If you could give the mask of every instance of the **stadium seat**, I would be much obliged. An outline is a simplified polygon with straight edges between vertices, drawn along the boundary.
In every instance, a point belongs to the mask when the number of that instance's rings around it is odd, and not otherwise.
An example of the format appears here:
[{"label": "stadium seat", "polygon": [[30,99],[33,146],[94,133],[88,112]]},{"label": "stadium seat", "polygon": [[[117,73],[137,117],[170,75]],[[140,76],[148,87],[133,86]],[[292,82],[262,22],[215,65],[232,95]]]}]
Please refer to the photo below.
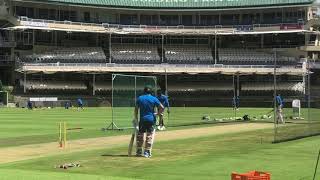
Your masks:
[{"label": "stadium seat", "polygon": [[[271,53],[263,52],[258,50],[250,49],[219,49],[219,63],[223,64],[236,65],[269,65],[274,63],[274,55]],[[289,57],[281,56],[277,58],[277,61],[279,65],[291,65],[297,63],[297,60],[293,57]]]},{"label": "stadium seat", "polygon": [[111,55],[113,64],[114,63],[131,64],[149,64],[160,63],[161,61],[160,57],[158,53],[158,49],[157,46],[153,45],[145,45],[133,44],[135,45],[129,44],[113,44],[112,47]]},{"label": "stadium seat", "polygon": [[22,58],[24,62],[47,63],[97,63],[106,63],[106,56],[104,53],[103,49],[99,47],[76,47],[74,48],[58,48],[51,51],[49,51],[42,53],[37,53],[32,55],[28,55]]},{"label": "stadium seat", "polygon": [[211,64],[213,61],[212,51],[210,47],[203,45],[193,46],[195,45],[169,45],[165,47],[165,58],[168,63],[173,64]]}]

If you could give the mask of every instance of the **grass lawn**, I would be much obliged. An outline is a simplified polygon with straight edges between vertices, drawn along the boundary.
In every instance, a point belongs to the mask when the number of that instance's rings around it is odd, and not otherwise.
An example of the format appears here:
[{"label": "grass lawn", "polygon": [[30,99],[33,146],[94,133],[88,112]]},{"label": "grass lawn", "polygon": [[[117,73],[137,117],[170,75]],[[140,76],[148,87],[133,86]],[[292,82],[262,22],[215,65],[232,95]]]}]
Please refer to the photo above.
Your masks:
[{"label": "grass lawn", "polygon": [[[46,180],[61,179],[74,179],[78,180],[91,179],[95,180],[106,179],[124,180],[132,179],[229,179],[232,171],[243,172],[254,170],[269,171],[272,175],[272,180],[312,179],[312,177],[320,142],[319,137],[312,137],[294,141],[277,144],[271,144],[275,132],[271,129],[244,133],[220,135],[163,142],[156,142],[152,159],[136,158],[129,158],[125,156],[127,151],[127,143],[116,148],[95,150],[52,156],[0,165],[0,179],[18,180],[23,179],[42,179]],[[100,130],[111,122],[111,108],[87,108],[81,112],[75,109],[67,110],[59,108],[52,109],[36,109],[31,111],[24,109],[0,109],[0,148],[29,144],[47,143],[57,141],[58,137],[58,123],[65,120],[70,128],[75,128],[79,127],[84,129],[68,132],[68,139],[78,139],[107,136],[113,136],[131,133],[131,130],[121,131],[102,131]],[[229,108],[199,108],[172,108],[168,124],[172,126],[185,124],[202,123],[201,117],[206,114],[212,118],[226,118],[248,114],[252,116],[260,116],[271,110],[267,108],[242,108],[236,112]],[[304,125],[285,125],[278,131],[279,137],[293,135],[290,133],[302,133],[311,130],[319,133],[320,126],[309,126]],[[117,124],[121,126],[126,126],[130,124],[126,119],[132,115],[131,109],[122,109]],[[79,161],[83,167],[67,170],[55,169],[54,165]],[[215,124],[209,125],[203,124],[198,126],[173,127],[169,129],[175,129],[212,126]],[[319,110],[312,109],[312,117],[320,117]],[[286,116],[290,116],[290,110],[285,110]],[[306,115],[307,111],[303,109],[302,114]]]},{"label": "grass lawn", "polygon": [[[111,108],[87,108],[82,111],[78,111],[75,109],[66,110],[61,108],[47,109],[36,109],[32,110],[13,108],[15,109],[0,108],[0,147],[4,147],[31,144],[51,142],[57,141],[58,137],[58,123],[62,121],[66,121],[69,128],[83,128],[82,130],[70,131],[68,133],[68,140],[108,136],[131,133],[130,130],[118,132],[110,131],[105,132],[101,131],[101,128],[105,127],[111,123]],[[204,122],[201,118],[205,115],[210,116],[211,119],[218,118],[228,118],[236,116],[241,117],[246,114],[248,114],[252,117],[259,117],[271,110],[268,108],[242,108],[238,111],[234,111],[230,108],[202,107],[172,107],[171,110],[170,118],[166,117],[166,124],[172,126],[176,126],[188,124],[200,124]],[[131,126],[132,108],[120,108],[115,110],[115,115],[120,118],[116,120],[116,124],[122,127],[127,127]],[[320,110],[313,110],[311,114],[315,117],[320,117]],[[307,111],[303,109],[302,114],[306,115]],[[186,127],[175,127],[171,129],[184,128],[188,128]],[[291,111],[287,110],[287,117]],[[269,121],[273,121],[273,119],[269,119]]]},{"label": "grass lawn", "polygon": [[[234,171],[241,172],[245,172],[251,170],[260,170],[272,173],[272,180],[289,180],[312,179],[314,169],[318,152],[320,147],[320,141],[319,137],[312,137],[294,141],[277,144],[271,144],[272,130],[263,130],[250,132],[195,138],[155,143],[153,157],[150,159],[131,157],[130,158],[125,156],[127,150],[126,146],[110,149],[93,150],[89,151],[42,158],[6,164],[0,166],[0,179],[8,179],[12,180],[19,179],[41,179],[48,180],[61,178],[82,180],[87,179],[97,180],[104,179],[179,179],[204,179],[226,180],[230,179],[230,173]],[[65,170],[53,168],[55,165],[70,162],[77,162],[81,163],[82,167]]]}]

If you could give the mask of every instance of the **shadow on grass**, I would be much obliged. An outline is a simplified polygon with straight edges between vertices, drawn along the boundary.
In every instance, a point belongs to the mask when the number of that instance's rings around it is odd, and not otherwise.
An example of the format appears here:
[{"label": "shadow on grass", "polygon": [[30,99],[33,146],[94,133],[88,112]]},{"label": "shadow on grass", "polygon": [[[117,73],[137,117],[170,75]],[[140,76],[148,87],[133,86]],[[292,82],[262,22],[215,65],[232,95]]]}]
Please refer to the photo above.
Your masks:
[{"label": "shadow on grass", "polygon": [[126,154],[104,154],[100,156],[107,157],[122,157],[127,158],[134,157],[136,156],[129,156]]}]

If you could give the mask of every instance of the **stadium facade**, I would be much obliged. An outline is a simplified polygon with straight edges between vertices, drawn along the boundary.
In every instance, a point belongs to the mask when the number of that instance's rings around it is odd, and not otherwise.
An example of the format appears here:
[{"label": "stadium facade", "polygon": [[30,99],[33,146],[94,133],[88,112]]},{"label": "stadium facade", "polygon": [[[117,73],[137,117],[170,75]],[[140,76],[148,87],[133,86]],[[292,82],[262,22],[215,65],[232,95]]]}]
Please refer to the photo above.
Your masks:
[{"label": "stadium facade", "polygon": [[[320,49],[318,28],[320,23],[317,14],[317,6],[313,0],[180,0],[0,0],[0,76],[3,83],[14,87],[14,92],[17,97],[42,96],[60,96],[64,98],[71,96],[85,96],[95,102],[98,97],[110,97],[111,83],[111,73],[144,74],[158,75],[161,89],[167,88],[176,105],[208,105],[213,102],[222,105],[236,94],[249,97],[248,102],[255,100],[254,96],[262,96],[270,100],[273,92],[272,80],[275,65],[282,85],[279,90],[291,97],[305,93],[305,76],[309,66],[316,74],[319,67],[317,63]],[[197,97],[196,100],[189,97]]]}]

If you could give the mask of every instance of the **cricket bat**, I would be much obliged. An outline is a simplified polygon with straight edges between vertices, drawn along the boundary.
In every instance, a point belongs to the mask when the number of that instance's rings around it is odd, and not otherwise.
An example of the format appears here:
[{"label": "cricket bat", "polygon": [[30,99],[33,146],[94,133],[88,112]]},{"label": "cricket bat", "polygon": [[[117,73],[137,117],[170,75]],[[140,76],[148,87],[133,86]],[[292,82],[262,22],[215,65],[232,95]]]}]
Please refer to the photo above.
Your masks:
[{"label": "cricket bat", "polygon": [[134,142],[136,135],[137,131],[136,126],[136,120],[133,120],[133,130],[130,141],[128,149],[128,156],[132,156],[132,151],[134,143]]}]

